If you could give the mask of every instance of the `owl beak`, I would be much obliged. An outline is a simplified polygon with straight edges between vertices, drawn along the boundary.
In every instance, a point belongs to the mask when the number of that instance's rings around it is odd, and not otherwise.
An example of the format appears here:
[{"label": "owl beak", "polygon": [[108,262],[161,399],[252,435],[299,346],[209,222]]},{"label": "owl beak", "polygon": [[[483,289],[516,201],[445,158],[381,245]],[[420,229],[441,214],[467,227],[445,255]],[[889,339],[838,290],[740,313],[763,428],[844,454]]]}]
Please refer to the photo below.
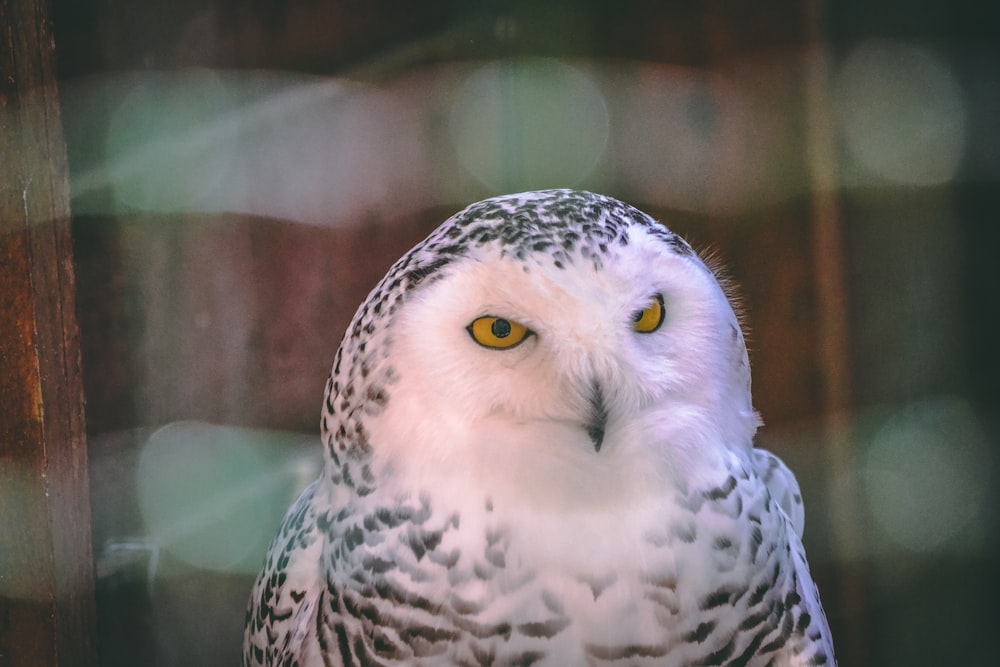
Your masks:
[{"label": "owl beak", "polygon": [[595,452],[599,452],[604,440],[606,425],[608,414],[600,384],[595,381],[591,386],[591,392],[589,400],[589,404],[590,412],[588,421],[586,425],[586,430],[595,448]]}]

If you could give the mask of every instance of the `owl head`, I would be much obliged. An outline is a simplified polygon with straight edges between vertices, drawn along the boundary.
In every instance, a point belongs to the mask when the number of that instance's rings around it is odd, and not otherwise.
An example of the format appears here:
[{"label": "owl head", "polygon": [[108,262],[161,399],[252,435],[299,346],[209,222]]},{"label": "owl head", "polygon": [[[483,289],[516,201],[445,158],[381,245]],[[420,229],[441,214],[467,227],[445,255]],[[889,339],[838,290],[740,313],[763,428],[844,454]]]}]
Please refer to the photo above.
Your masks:
[{"label": "owl head", "polygon": [[328,383],[323,422],[330,471],[364,493],[372,491],[381,475],[394,475],[402,484],[446,486],[470,478],[494,495],[515,499],[527,492],[560,503],[626,499],[648,488],[688,481],[736,449],[748,449],[759,421],[751,405],[749,364],[739,322],[719,281],[684,240],[639,210],[612,198],[582,191],[550,190],[496,197],[474,204],[453,216],[396,263],[363,304],[346,332]]}]

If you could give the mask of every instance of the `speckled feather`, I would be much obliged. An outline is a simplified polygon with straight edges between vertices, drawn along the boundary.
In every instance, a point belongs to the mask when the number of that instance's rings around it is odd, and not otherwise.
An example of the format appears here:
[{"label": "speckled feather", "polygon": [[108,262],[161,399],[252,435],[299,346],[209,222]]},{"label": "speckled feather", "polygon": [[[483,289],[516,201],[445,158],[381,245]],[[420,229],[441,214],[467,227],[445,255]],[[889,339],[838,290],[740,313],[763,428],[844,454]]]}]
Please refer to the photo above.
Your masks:
[{"label": "speckled feather", "polygon": [[[750,372],[738,323],[714,277],[684,240],[630,205],[593,193],[553,190],[488,199],[457,213],[395,264],[360,308],[345,334],[328,381],[322,417],[326,469],[290,510],[278,531],[251,596],[245,631],[243,665],[833,665],[832,641],[800,540],[804,516],[796,479],[778,458],[751,446],[758,420],[750,404]],[[462,328],[475,316],[500,315],[519,318],[535,335],[514,350],[484,350]],[[663,296],[668,314],[662,329],[645,337],[629,329],[630,315],[654,294]]]}]

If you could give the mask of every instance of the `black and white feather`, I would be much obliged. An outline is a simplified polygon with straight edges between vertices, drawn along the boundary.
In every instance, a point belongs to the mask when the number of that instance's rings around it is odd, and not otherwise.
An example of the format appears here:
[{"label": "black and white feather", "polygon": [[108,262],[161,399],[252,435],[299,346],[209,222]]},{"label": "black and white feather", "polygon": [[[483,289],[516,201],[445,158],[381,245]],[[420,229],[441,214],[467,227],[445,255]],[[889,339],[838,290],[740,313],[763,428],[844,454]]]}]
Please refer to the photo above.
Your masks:
[{"label": "black and white feather", "polygon": [[336,355],[321,415],[326,469],[288,511],[252,593],[245,629],[244,665],[665,665],[801,666],[835,664],[830,634],[802,547],[803,511],[796,479],[778,458],[751,446],[759,421],[751,405],[749,364],[739,323],[719,283],[685,241],[643,213],[617,200],[587,192],[550,190],[487,199],[457,213],[395,264],[358,310]]}]

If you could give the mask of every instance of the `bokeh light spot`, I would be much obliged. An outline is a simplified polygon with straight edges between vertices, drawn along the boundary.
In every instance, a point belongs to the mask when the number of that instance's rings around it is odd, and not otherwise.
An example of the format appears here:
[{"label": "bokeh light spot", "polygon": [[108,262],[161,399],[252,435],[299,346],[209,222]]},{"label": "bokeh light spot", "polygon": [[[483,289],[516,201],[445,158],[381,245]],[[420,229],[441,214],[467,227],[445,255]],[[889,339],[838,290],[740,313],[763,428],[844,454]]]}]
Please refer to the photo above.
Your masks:
[{"label": "bokeh light spot", "polygon": [[[303,436],[220,426],[197,422],[178,422],[163,427],[152,434],[142,450],[137,473],[137,483],[140,508],[150,537],[159,547],[188,564],[209,570],[255,572],[284,512],[301,488],[318,473],[319,463],[280,458],[288,454],[290,441]],[[320,452],[314,444],[309,450]]]},{"label": "bokeh light spot", "polygon": [[226,140],[238,131],[239,115],[233,112],[234,102],[222,77],[208,69],[152,75],[137,79],[110,117],[107,137],[106,154],[116,201],[126,209],[153,210],[170,212],[190,210],[201,202],[209,207],[235,158],[224,148],[232,143]]},{"label": "bokeh light spot", "polygon": [[451,135],[460,163],[479,180],[495,191],[506,192],[518,190],[573,186],[583,180],[593,169],[603,154],[608,136],[608,113],[604,97],[593,80],[583,72],[561,61],[546,59],[523,59],[488,64],[477,70],[458,88],[453,99],[450,117]]},{"label": "bokeh light spot", "polygon": [[963,535],[981,516],[988,486],[990,466],[989,452],[972,409],[958,398],[942,398],[909,405],[891,416],[876,434],[866,453],[862,474],[866,496],[872,516],[879,528],[895,542],[913,551],[932,551]]},{"label": "bokeh light spot", "polygon": [[846,58],[835,80],[836,110],[841,133],[849,154],[868,171],[890,181],[921,185],[932,185],[946,182],[955,176],[965,147],[966,115],[962,92],[950,70],[940,59],[925,49],[897,41],[879,39],[862,43]]}]

